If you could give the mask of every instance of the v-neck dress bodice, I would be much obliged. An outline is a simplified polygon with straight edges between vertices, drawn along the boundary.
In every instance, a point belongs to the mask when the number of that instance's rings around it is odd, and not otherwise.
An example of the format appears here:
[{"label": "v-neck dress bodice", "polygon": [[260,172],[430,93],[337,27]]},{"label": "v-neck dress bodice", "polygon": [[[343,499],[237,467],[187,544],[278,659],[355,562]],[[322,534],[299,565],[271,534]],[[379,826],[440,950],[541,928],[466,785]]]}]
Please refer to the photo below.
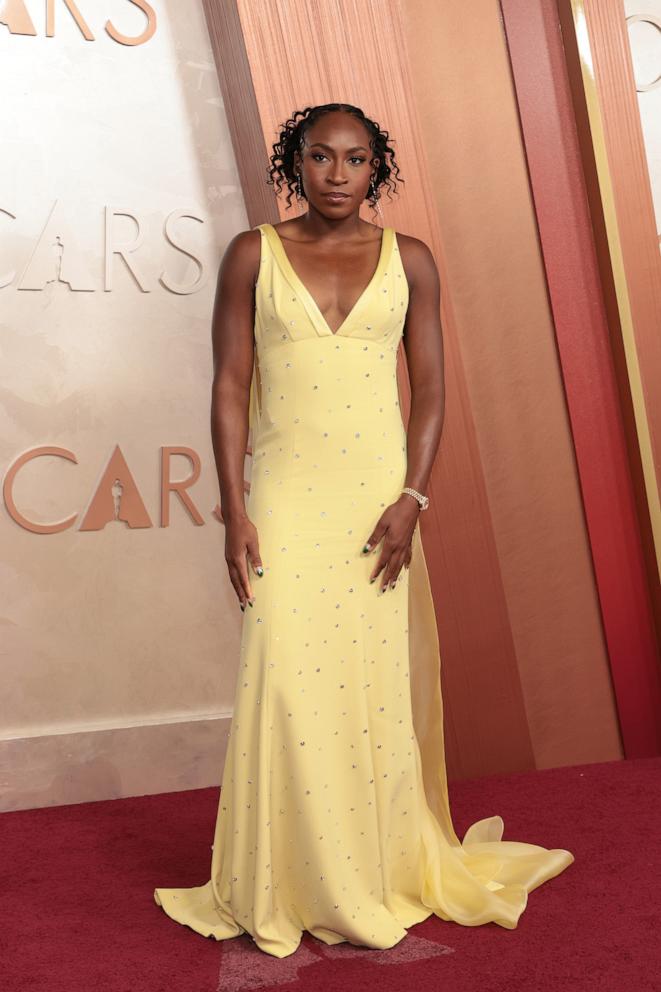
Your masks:
[{"label": "v-neck dress bodice", "polygon": [[409,570],[403,567],[392,589],[381,592],[383,573],[373,585],[368,580],[383,546],[366,555],[362,549],[386,507],[398,499],[407,474],[407,441],[397,389],[397,353],[406,320],[409,291],[394,230],[385,227],[377,271],[335,335],[293,269],[271,225],[261,224],[261,262],[255,292],[255,360],[251,390],[252,463],[246,512],[257,530],[264,576],[249,575],[256,604],[244,612],[238,670],[208,882],[191,888],[156,888],[154,898],[170,917],[203,935],[221,939],[249,933],[261,949],[280,958],[295,952],[305,929],[328,945],[347,940],[362,947],[389,948],[405,937],[408,928],[432,915],[470,927],[491,922],[512,930],[526,906],[529,891],[560,872],[575,859],[569,851],[502,839],[503,819],[495,814],[473,823],[460,842],[451,823],[445,765],[439,646],[434,606],[417,522]]},{"label": "v-neck dress bodice", "polygon": [[[349,379],[359,376],[350,357],[362,354],[363,361],[375,354],[382,354],[383,368],[396,369],[397,350],[403,333],[409,299],[409,289],[394,229],[388,226],[383,229],[379,259],[371,279],[338,329],[332,331],[314,299],[292,266],[275,228],[266,222],[257,228],[261,233],[261,255],[259,272],[255,290],[255,347],[250,408],[250,426],[256,439],[264,402],[267,416],[272,416],[272,399],[261,389],[262,370],[278,367],[274,356],[295,355],[302,359],[313,350],[312,345],[318,342],[321,353],[334,352]],[[375,383],[359,382],[360,387],[372,386],[372,393],[380,391]],[[308,345],[301,349],[291,347],[300,343]]]},{"label": "v-neck dress bodice", "polygon": [[[321,312],[313,296],[299,276],[288,256],[276,229],[273,225],[265,224],[259,226],[266,238],[277,264],[292,288],[298,295],[317,331],[321,334],[341,334],[346,331],[350,334],[351,328],[373,301],[373,292],[376,285],[383,292],[388,293],[387,279],[388,275],[387,267],[389,259],[396,278],[405,280],[402,285],[408,287],[405,274],[400,260],[393,260],[391,255],[400,253],[396,243],[396,235],[392,227],[386,227],[381,233],[379,255],[376,267],[371,277],[340,326],[334,332]],[[406,303],[402,298],[398,306],[406,308]],[[396,311],[393,305],[391,312]]]}]

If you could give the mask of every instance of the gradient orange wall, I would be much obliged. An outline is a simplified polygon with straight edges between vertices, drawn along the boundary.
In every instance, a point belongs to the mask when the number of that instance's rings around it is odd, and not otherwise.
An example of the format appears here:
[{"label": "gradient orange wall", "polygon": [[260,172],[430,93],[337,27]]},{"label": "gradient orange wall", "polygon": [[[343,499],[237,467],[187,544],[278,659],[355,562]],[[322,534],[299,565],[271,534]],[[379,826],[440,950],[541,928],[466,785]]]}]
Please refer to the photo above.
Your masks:
[{"label": "gradient orange wall", "polygon": [[441,646],[449,777],[471,777],[489,772],[607,760],[621,756],[622,749],[571,433],[500,7],[494,0],[476,0],[474,4],[419,2],[320,5],[248,0],[220,4],[207,0],[206,10],[251,224],[285,215],[283,202],[275,203],[265,181],[268,154],[281,124],[297,108],[335,100],[356,103],[391,133],[405,184],[395,202],[382,201],[385,223],[428,242],[435,255],[442,281],[442,316],[446,355],[446,421],[432,482],[432,509],[423,519],[423,537],[435,599]]}]

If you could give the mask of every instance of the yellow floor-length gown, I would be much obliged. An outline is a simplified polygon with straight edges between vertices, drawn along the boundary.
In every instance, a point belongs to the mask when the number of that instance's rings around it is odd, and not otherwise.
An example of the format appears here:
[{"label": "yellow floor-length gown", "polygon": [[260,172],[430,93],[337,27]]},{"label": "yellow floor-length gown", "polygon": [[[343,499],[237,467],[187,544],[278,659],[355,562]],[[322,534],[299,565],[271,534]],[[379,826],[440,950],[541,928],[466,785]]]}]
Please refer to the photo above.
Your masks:
[{"label": "yellow floor-length gown", "polygon": [[157,888],[153,897],[172,919],[218,941],[248,932],[262,950],[281,958],[296,951],[304,930],[330,945],[344,940],[372,948],[389,948],[405,937],[408,928],[432,915],[470,927],[490,922],[514,930],[532,889],[566,869],[575,859],[569,851],[502,839],[503,819],[496,815],[474,822],[460,842],[451,821],[445,767],[438,635],[427,570],[417,524],[410,568],[402,570],[394,590],[368,581],[377,557],[361,550],[384,508],[397,499],[406,480],[406,442],[396,378],[396,358],[408,304],[408,285],[393,227],[384,228],[377,270],[347,317],[334,334],[291,264],[275,227],[261,223],[261,264],[256,288],[255,351],[250,410],[254,456],[247,510],[258,531],[265,575],[250,577],[256,605],[245,610],[234,709],[222,781],[209,882],[189,889]]}]

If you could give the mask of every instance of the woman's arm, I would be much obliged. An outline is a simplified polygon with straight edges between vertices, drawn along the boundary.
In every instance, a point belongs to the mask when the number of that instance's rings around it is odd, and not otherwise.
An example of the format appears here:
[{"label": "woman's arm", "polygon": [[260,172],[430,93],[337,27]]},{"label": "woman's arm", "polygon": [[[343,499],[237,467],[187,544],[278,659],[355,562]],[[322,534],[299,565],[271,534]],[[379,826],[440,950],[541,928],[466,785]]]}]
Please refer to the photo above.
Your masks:
[{"label": "woman's arm", "polygon": [[[411,392],[411,404],[407,435],[407,469],[404,484],[425,495],[441,436],[444,417],[444,361],[440,311],[440,282],[433,256],[425,243],[415,238],[398,235],[401,257],[409,287],[409,301],[403,335]],[[382,591],[394,586],[403,564],[408,568],[411,558],[411,541],[420,510],[419,504],[410,494],[403,494],[384,511],[367,542],[366,549],[371,550],[383,539],[380,557],[370,577],[370,583],[383,571],[381,582]]]},{"label": "woman's arm", "polygon": [[212,320],[213,374],[211,401],[211,436],[221,497],[221,508],[226,530],[226,559],[231,579],[243,610],[246,600],[252,604],[252,593],[247,569],[246,554],[254,568],[260,566],[256,530],[247,516],[244,498],[244,465],[249,429],[248,411],[254,349],[255,285],[259,269],[261,246],[260,230],[249,230],[236,235],[230,242],[225,252],[219,269]]},{"label": "woman's arm", "polygon": [[432,253],[424,242],[413,238],[402,238],[401,256],[409,284],[409,303],[403,336],[411,391],[411,404],[407,435],[407,469],[405,485],[426,494],[443,427],[445,404],[443,339],[440,318],[440,280]]}]

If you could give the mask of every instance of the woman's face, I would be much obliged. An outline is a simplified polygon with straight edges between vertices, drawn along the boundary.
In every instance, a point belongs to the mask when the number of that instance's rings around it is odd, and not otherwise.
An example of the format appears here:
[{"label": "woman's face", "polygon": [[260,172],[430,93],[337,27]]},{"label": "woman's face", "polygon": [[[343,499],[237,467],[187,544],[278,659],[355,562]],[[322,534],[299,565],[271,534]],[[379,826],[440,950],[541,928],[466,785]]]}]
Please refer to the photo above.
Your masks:
[{"label": "woman's face", "polygon": [[[326,217],[340,218],[357,212],[368,193],[371,179],[378,165],[378,159],[371,157],[368,132],[358,119],[347,113],[336,111],[324,115],[306,132],[302,160],[299,152],[295,153],[295,170],[301,172],[303,188],[310,205]],[[341,193],[345,196],[332,197],[330,193]]]}]

